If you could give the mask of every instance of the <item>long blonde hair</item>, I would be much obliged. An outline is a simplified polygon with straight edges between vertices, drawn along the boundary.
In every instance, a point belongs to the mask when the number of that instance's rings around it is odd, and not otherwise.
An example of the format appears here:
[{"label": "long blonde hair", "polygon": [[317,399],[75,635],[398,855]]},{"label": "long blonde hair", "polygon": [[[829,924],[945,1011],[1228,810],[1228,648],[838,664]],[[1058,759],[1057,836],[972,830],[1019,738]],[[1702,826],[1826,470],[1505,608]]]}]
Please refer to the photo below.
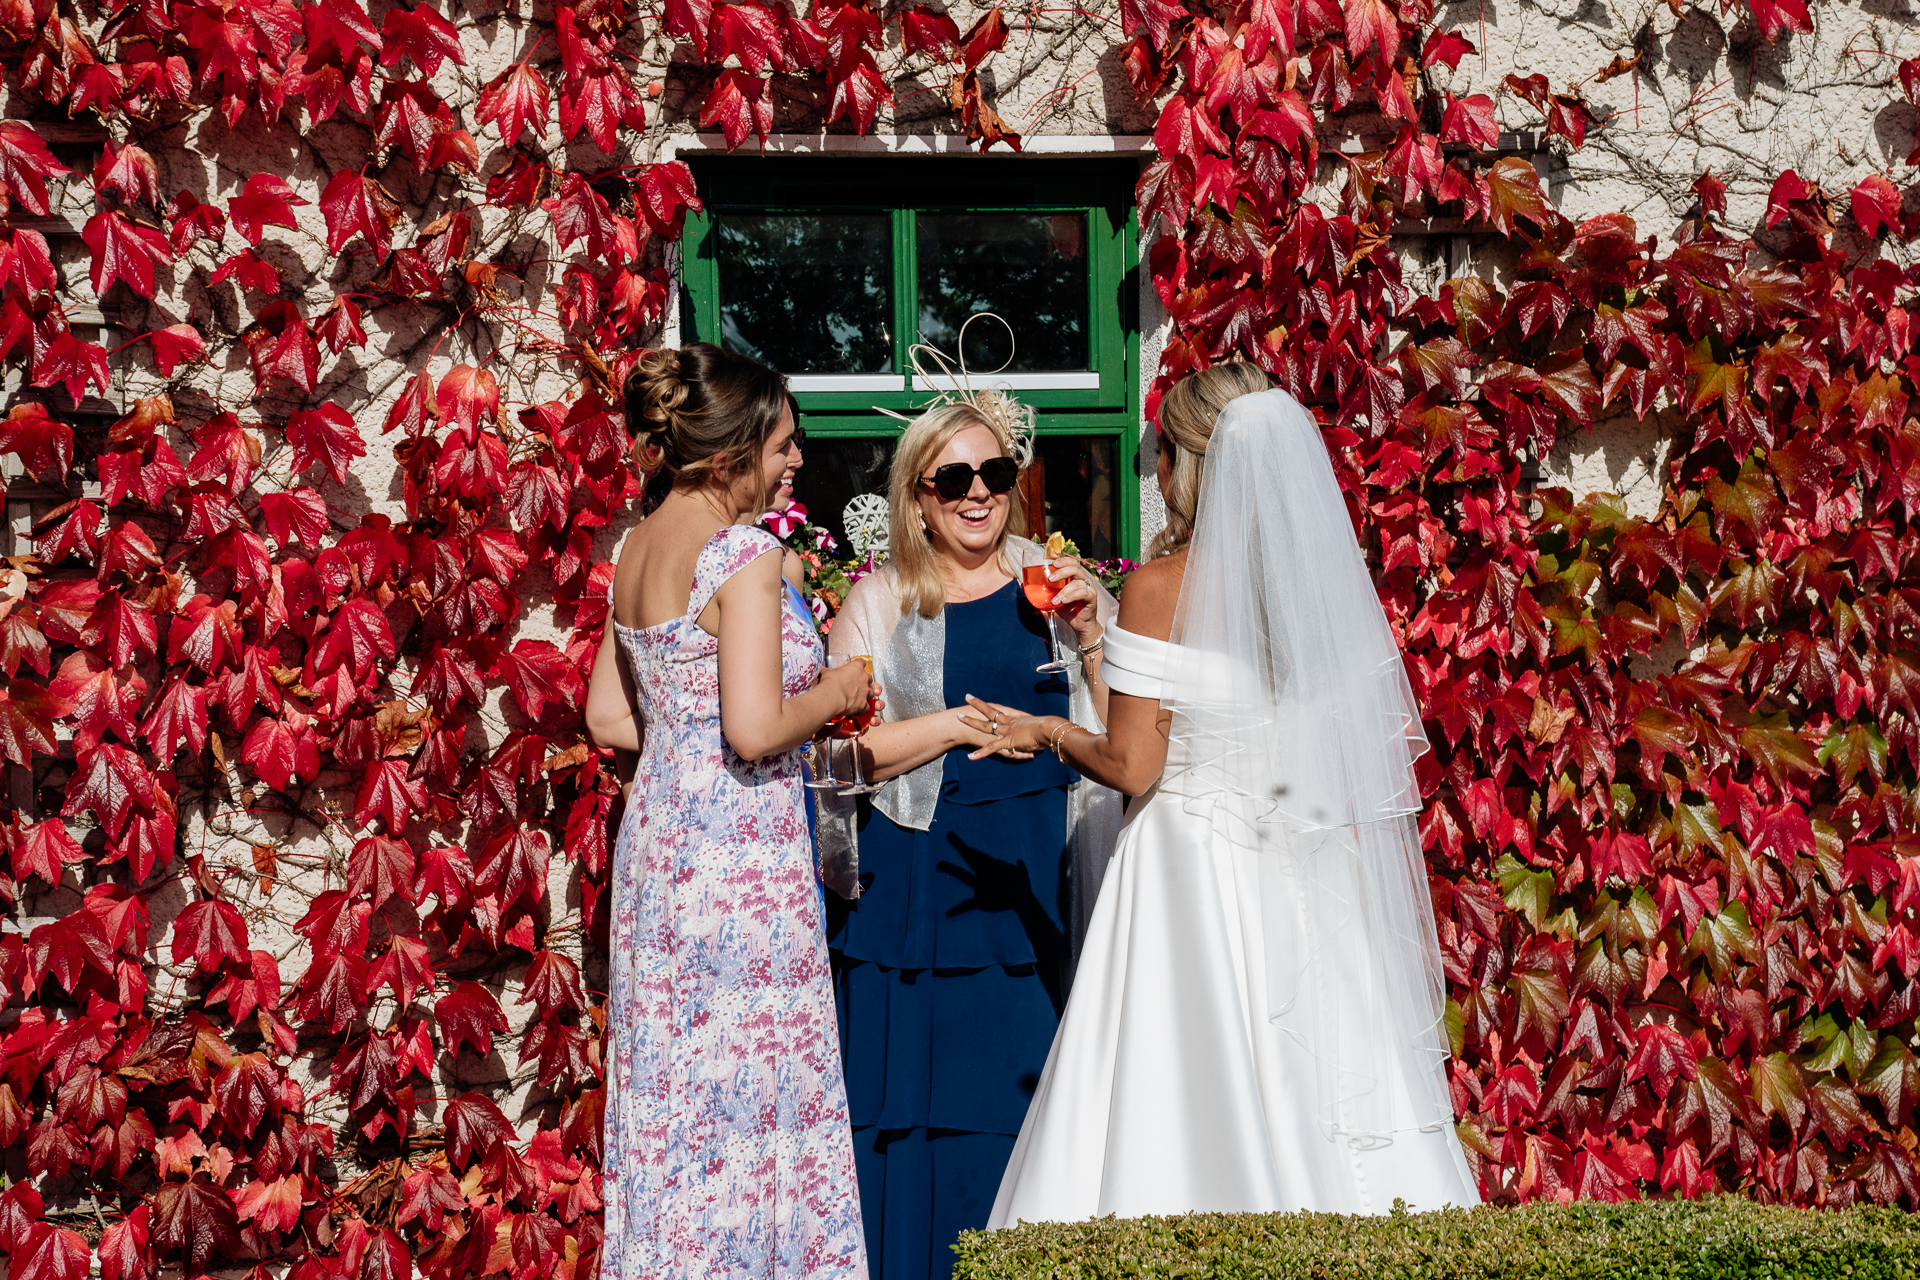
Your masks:
[{"label": "long blonde hair", "polygon": [[[919,480],[926,468],[956,434],[978,425],[991,431],[1004,454],[1025,468],[1032,452],[1021,427],[1023,407],[994,391],[975,393],[973,403],[963,401],[941,404],[921,414],[905,427],[897,443],[889,479],[889,566],[896,576],[903,616],[916,609],[925,618],[937,617],[946,601],[947,583],[919,506]],[[1026,518],[1022,488],[1017,484],[1008,494],[1008,515],[994,553],[1000,555],[1015,525],[1025,528]]]},{"label": "long blonde hair", "polygon": [[1149,545],[1148,560],[1178,551],[1190,540],[1197,512],[1206,451],[1216,422],[1229,403],[1242,396],[1270,390],[1273,384],[1264,372],[1248,362],[1227,362],[1188,375],[1171,386],[1161,401],[1158,420],[1160,448],[1170,452],[1171,475],[1166,496],[1166,524]]}]

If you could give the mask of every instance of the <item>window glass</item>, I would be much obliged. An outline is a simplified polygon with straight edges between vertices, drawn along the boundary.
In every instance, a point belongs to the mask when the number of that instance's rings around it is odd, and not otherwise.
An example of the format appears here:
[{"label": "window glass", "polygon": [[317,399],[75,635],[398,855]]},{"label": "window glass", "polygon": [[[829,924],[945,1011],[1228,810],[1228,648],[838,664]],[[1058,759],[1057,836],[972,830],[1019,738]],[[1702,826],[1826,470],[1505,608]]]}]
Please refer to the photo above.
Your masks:
[{"label": "window glass", "polygon": [[891,233],[889,217],[882,213],[752,213],[721,210],[714,217],[723,346],[753,356],[784,373],[885,373],[892,369]]},{"label": "window glass", "polygon": [[966,367],[978,373],[1005,366],[1010,371],[1088,370],[1089,366],[1088,277],[1085,214],[1029,213],[919,213],[916,238],[920,340],[951,354],[961,325],[974,313],[985,311],[1002,316],[1014,330],[1010,365],[1007,328],[987,319],[967,329]]},{"label": "window glass", "polygon": [[858,494],[878,494],[884,499],[895,442],[891,437],[823,437],[811,435],[803,446],[804,463],[795,476],[795,499],[807,508],[809,520],[832,533],[841,555],[852,556],[856,550],[846,536],[844,516],[847,503]]},{"label": "window glass", "polygon": [[1063,532],[1088,558],[1105,559],[1119,554],[1117,532],[1118,476],[1118,442],[1113,436],[1070,436],[1048,435],[1035,438],[1036,489],[1044,495],[1046,532]]}]

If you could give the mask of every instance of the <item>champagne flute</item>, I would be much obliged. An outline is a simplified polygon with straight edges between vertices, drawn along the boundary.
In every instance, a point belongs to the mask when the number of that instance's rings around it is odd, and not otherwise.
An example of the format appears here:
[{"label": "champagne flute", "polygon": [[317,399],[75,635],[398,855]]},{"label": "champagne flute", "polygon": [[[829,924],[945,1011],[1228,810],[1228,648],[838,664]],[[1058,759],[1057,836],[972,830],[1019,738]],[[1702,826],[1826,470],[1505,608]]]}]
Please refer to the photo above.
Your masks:
[{"label": "champagne flute", "polygon": [[1053,616],[1056,609],[1055,597],[1063,585],[1053,579],[1050,563],[1022,567],[1022,586],[1026,599],[1046,620],[1051,661],[1035,668],[1040,674],[1067,671],[1071,664],[1061,658],[1058,646]]},{"label": "champagne flute", "polygon": [[[839,795],[857,795],[870,793],[880,789],[878,785],[869,783],[864,780],[858,740],[874,720],[876,713],[874,701],[870,698],[866,706],[852,715],[838,717],[829,725],[833,738],[851,740],[854,778],[853,783],[840,789]],[[872,659],[870,655],[848,655],[845,661],[862,663],[870,678],[872,673]]]}]

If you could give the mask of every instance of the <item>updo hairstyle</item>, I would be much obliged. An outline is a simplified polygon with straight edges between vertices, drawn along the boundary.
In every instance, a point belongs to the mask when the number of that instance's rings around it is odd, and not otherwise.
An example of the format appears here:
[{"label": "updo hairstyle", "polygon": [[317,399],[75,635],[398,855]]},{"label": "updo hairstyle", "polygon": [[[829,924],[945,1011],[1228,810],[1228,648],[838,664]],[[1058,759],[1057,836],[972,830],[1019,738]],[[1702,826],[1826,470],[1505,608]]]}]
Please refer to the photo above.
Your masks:
[{"label": "updo hairstyle", "polygon": [[1250,363],[1232,361],[1194,372],[1175,383],[1165,394],[1158,409],[1159,447],[1170,455],[1171,476],[1166,497],[1166,524],[1149,545],[1149,560],[1180,550],[1191,539],[1201,487],[1205,454],[1217,420],[1232,400],[1272,389],[1272,383],[1265,373]]},{"label": "updo hairstyle", "polygon": [[654,505],[673,483],[704,484],[712,475],[728,476],[754,464],[793,401],[783,376],[754,358],[707,343],[692,343],[676,350],[663,348],[645,353],[624,383],[625,418],[634,438],[633,455],[648,479],[649,506]]}]

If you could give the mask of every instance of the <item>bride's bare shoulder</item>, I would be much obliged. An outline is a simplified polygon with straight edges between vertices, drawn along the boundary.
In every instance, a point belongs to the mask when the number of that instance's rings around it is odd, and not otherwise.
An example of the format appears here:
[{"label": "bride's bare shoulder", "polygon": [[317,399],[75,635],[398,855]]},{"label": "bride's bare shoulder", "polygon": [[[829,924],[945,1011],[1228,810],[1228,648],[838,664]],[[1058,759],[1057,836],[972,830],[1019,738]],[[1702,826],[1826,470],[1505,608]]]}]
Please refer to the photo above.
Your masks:
[{"label": "bride's bare shoulder", "polygon": [[1130,633],[1164,641],[1170,637],[1188,552],[1184,549],[1147,563],[1127,576],[1120,598],[1119,625]]}]

